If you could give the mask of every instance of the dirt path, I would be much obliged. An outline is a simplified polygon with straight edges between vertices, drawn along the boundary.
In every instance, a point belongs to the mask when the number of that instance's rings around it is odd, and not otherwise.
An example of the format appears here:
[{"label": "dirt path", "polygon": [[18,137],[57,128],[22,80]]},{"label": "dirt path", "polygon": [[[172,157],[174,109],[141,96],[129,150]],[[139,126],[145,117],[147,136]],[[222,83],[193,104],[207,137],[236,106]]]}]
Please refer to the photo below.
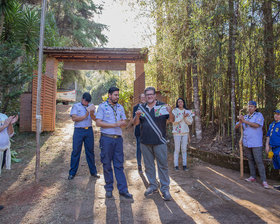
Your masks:
[{"label": "dirt path", "polygon": [[[169,161],[171,184],[171,193],[173,200],[169,202],[164,202],[158,193],[147,198],[143,195],[147,181],[144,175],[139,175],[136,169],[137,165],[135,157],[135,143],[132,130],[126,131],[124,139],[124,148],[126,160],[125,169],[130,192],[134,195],[134,200],[120,199],[115,185],[114,198],[110,199],[105,199],[104,181],[103,174],[99,180],[90,177],[84,153],[82,155],[78,172],[75,178],[71,182],[67,180],[72,142],[73,123],[69,118],[69,106],[59,106],[57,116],[57,128],[54,133],[42,135],[41,164],[41,181],[37,186],[34,182],[35,147],[34,135],[28,134],[17,138],[17,142],[13,143],[23,161],[17,164],[13,164],[12,171],[3,170],[0,180],[0,204],[5,205],[5,209],[0,212],[0,223],[114,223],[238,223],[280,223],[280,206],[279,202],[280,192],[273,189],[265,190],[257,183],[251,184],[239,179],[239,173],[234,171],[203,163],[195,159],[189,159],[190,170],[186,172],[182,171],[173,171],[172,166],[172,154],[169,155]],[[100,162],[98,142],[100,136],[96,130],[95,135],[95,152],[98,171],[102,174],[102,167]]]}]

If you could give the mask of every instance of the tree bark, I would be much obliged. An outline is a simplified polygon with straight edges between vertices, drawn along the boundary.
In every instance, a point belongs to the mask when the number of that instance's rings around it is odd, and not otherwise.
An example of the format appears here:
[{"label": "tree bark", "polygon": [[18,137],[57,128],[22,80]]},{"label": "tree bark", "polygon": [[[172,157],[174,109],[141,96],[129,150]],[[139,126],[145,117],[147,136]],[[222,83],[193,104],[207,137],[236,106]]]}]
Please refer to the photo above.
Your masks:
[{"label": "tree bark", "polygon": [[270,120],[273,118],[273,112],[275,109],[277,104],[277,100],[276,95],[277,94],[276,89],[274,86],[275,77],[274,46],[273,24],[272,9],[272,1],[270,0],[264,0],[262,7],[263,12],[264,34],[264,69],[265,91],[265,114],[267,119]]},{"label": "tree bark", "polygon": [[236,17],[234,9],[234,0],[229,0],[229,53],[228,51],[229,57],[229,69],[231,81],[231,130],[232,146],[232,150],[234,149],[235,137],[235,112],[236,108],[235,97],[235,77],[236,73],[235,64],[235,33]]},{"label": "tree bark", "polygon": [[196,138],[199,142],[202,138],[202,134],[201,117],[200,107],[199,92],[198,80],[197,63],[197,54],[195,50],[193,48],[192,53],[192,69],[193,85],[194,99],[195,117],[195,126]]}]

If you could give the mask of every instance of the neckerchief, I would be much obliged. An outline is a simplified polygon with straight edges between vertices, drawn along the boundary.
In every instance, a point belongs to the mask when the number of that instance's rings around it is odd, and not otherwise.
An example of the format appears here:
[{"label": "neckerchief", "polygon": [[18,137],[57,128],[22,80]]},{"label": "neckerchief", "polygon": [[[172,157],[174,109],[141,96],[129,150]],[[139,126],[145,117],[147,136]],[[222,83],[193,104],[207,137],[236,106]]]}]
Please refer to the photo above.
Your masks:
[{"label": "neckerchief", "polygon": [[275,122],[277,121],[274,121],[271,129],[270,136],[272,136],[273,131],[275,124],[279,122],[280,121]]},{"label": "neckerchief", "polygon": [[117,121],[117,110],[115,110],[113,106],[110,104],[108,100],[107,99],[107,104],[112,108],[114,115],[116,123]]}]

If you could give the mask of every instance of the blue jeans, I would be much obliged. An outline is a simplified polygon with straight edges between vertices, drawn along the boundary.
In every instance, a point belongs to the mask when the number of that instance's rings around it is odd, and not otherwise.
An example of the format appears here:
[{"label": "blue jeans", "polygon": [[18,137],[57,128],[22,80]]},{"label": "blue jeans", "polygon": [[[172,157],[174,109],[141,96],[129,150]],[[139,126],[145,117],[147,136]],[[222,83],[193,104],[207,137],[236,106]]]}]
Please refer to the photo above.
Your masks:
[{"label": "blue jeans", "polygon": [[140,140],[140,136],[135,136],[136,138],[136,154],[137,162],[138,166],[141,166],[141,153]]},{"label": "blue jeans", "polygon": [[124,193],[128,192],[126,177],[125,177],[123,165],[124,160],[123,147],[123,141],[122,137],[118,138],[112,138],[105,136],[101,136],[100,140],[100,144],[101,154],[100,152],[101,161],[103,165],[103,172],[105,181],[105,185],[104,187],[106,191],[113,191],[113,182],[114,182],[112,166],[111,163],[113,162],[114,171],[116,180],[117,180],[117,187],[120,193]]},{"label": "blue jeans", "polygon": [[86,158],[91,175],[92,174],[96,174],[97,170],[95,165],[94,144],[94,137],[92,128],[91,127],[87,129],[80,128],[76,128],[74,129],[73,140],[73,150],[71,156],[71,162],[70,166],[69,175],[71,175],[75,176],[78,169],[80,158],[83,143],[84,143]]}]

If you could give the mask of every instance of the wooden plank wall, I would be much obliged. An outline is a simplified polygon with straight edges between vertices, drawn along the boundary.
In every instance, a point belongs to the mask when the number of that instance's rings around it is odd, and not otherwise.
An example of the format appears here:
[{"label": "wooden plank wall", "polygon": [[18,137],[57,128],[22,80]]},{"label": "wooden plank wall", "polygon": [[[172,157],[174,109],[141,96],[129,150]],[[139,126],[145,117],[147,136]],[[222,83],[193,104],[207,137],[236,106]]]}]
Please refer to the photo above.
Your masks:
[{"label": "wooden plank wall", "polygon": [[[54,131],[55,129],[55,125],[56,103],[56,80],[53,78],[49,77],[45,75],[42,75],[41,99],[41,105],[42,127],[42,131]],[[32,131],[36,131],[36,113],[37,91],[37,79],[36,75],[33,79],[32,101]]]},{"label": "wooden plank wall", "polygon": [[30,132],[31,130],[32,109],[32,94],[30,93],[23,93],[20,98],[20,112],[19,127],[19,131],[22,132]]}]

